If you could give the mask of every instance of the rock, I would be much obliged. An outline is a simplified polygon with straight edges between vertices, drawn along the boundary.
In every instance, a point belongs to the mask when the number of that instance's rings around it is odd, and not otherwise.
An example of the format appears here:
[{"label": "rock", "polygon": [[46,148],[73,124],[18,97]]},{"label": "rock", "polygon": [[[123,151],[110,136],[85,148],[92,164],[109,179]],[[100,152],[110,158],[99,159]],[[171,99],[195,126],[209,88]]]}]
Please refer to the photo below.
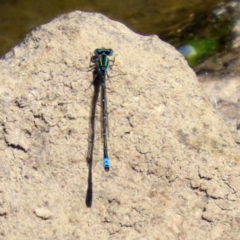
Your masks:
[{"label": "rock", "polygon": [[52,214],[50,210],[44,207],[39,207],[41,208],[36,208],[34,211],[34,212],[36,216],[45,220],[50,219],[52,216]]},{"label": "rock", "polygon": [[240,98],[239,94],[240,88],[240,80],[239,76],[240,58],[239,60],[240,47],[224,53],[218,54],[217,55],[209,59],[204,63],[199,66],[196,70],[198,74],[198,78],[202,86],[209,97],[213,106],[226,123],[230,130],[236,142],[240,144]]},{"label": "rock", "polygon": [[[232,45],[233,48],[237,48],[240,47],[240,19],[236,20],[238,21],[235,21],[234,27],[233,29],[234,37]],[[238,13],[239,15],[239,12]]]},{"label": "rock", "polygon": [[[30,33],[22,43],[7,54],[0,62],[1,101],[0,170],[0,186],[5,204],[8,208],[7,217],[0,217],[1,234],[6,239],[126,239],[172,239],[238,239],[240,228],[238,223],[240,210],[239,192],[240,184],[239,150],[228,128],[212,106],[197,80],[195,73],[190,69],[182,56],[171,46],[159,40],[157,36],[140,36],[119,23],[110,20],[103,15],[94,13],[75,12],[58,17],[50,23],[39,27]],[[100,104],[96,108],[95,133],[95,142],[92,156],[93,162],[87,163],[91,125],[93,86],[89,87],[93,79],[92,73],[86,71],[90,60],[90,52],[102,47],[113,48],[116,56],[115,63],[107,81],[107,92],[109,119],[109,153],[111,161],[111,169],[107,174],[103,169],[100,118]],[[49,219],[43,222],[38,216]]]},{"label": "rock", "polygon": [[228,7],[233,10],[231,14],[234,19],[234,24],[232,36],[233,36],[231,48],[217,54],[195,68],[196,73],[197,72],[199,81],[211,100],[212,104],[216,110],[223,119],[229,128],[236,142],[236,143],[240,144],[240,99],[239,95],[240,87],[239,78],[240,60],[239,56],[240,52],[240,21],[239,17],[240,9],[239,1],[231,1],[227,3]]},{"label": "rock", "polygon": [[233,9],[232,14],[230,15],[232,15],[234,19],[233,23],[232,36],[231,35],[232,39],[232,48],[236,48],[240,47],[240,20],[239,16],[240,12],[240,5],[238,0],[233,0],[235,1],[231,1],[228,3],[229,7]]}]

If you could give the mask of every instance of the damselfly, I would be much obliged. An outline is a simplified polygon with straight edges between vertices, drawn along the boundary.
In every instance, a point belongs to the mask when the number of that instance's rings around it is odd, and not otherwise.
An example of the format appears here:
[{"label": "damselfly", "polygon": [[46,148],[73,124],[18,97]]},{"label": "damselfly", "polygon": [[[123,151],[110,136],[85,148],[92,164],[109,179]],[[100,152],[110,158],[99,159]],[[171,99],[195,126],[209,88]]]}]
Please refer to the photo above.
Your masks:
[{"label": "damselfly", "polygon": [[109,171],[110,169],[110,160],[108,156],[108,151],[107,138],[108,134],[107,130],[108,130],[107,109],[106,88],[106,78],[110,65],[110,61],[108,57],[113,55],[113,50],[111,49],[95,49],[94,54],[91,58],[91,62],[95,64],[94,65],[89,67],[93,67],[95,75],[96,78],[100,81],[101,89],[101,97],[102,117],[102,127],[103,147],[103,164],[105,171]]}]

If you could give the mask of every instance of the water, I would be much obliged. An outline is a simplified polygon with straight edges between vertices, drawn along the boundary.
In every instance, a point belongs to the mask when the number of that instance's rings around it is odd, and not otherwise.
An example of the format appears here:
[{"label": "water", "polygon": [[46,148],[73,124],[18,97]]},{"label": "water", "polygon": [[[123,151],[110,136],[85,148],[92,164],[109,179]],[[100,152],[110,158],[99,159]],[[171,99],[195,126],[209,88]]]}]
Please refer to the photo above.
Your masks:
[{"label": "water", "polygon": [[76,10],[95,12],[100,12],[113,19],[122,22],[134,31],[145,35],[156,34],[162,39],[172,44],[177,47],[185,43],[187,39],[191,39],[191,34],[198,35],[197,29],[206,32],[207,28],[203,27],[208,25],[207,20],[214,7],[223,5],[229,1],[211,0],[195,0],[191,1],[187,0],[124,0],[120,1],[104,0],[101,1],[97,0],[87,1],[89,0],[53,0],[49,1],[41,0],[36,1],[28,0],[0,0],[0,55],[2,55],[11,49],[15,45],[23,40],[26,34],[30,32],[32,28],[38,25],[46,23],[50,21],[55,17],[60,14]]}]

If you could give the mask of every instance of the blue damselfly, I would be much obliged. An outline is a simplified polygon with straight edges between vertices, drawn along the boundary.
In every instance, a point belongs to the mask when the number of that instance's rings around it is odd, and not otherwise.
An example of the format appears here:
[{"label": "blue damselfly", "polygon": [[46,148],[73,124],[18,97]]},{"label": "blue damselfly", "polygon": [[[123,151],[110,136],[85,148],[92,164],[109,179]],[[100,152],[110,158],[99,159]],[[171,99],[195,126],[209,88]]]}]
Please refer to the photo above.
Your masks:
[{"label": "blue damselfly", "polygon": [[110,169],[110,160],[108,156],[108,147],[107,142],[108,130],[107,109],[106,88],[106,79],[108,71],[110,67],[110,61],[108,57],[113,55],[113,50],[111,49],[96,49],[93,56],[91,57],[91,61],[94,65],[90,66],[95,71],[94,73],[95,77],[99,82],[100,80],[101,92],[101,97],[102,117],[102,124],[101,122],[102,127],[103,147],[103,164],[105,171],[109,171]]}]

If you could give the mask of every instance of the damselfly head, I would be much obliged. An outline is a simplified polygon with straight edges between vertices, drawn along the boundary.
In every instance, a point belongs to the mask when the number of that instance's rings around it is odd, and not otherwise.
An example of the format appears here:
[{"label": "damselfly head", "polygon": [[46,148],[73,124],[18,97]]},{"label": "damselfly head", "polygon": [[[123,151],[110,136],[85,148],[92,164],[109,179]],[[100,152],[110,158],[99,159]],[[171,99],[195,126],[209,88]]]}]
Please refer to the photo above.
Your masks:
[{"label": "damselfly head", "polygon": [[102,48],[104,49],[97,49],[94,51],[94,55],[96,56],[100,56],[100,55],[104,54],[108,56],[112,56],[114,52],[113,51],[112,49],[106,49]]}]

